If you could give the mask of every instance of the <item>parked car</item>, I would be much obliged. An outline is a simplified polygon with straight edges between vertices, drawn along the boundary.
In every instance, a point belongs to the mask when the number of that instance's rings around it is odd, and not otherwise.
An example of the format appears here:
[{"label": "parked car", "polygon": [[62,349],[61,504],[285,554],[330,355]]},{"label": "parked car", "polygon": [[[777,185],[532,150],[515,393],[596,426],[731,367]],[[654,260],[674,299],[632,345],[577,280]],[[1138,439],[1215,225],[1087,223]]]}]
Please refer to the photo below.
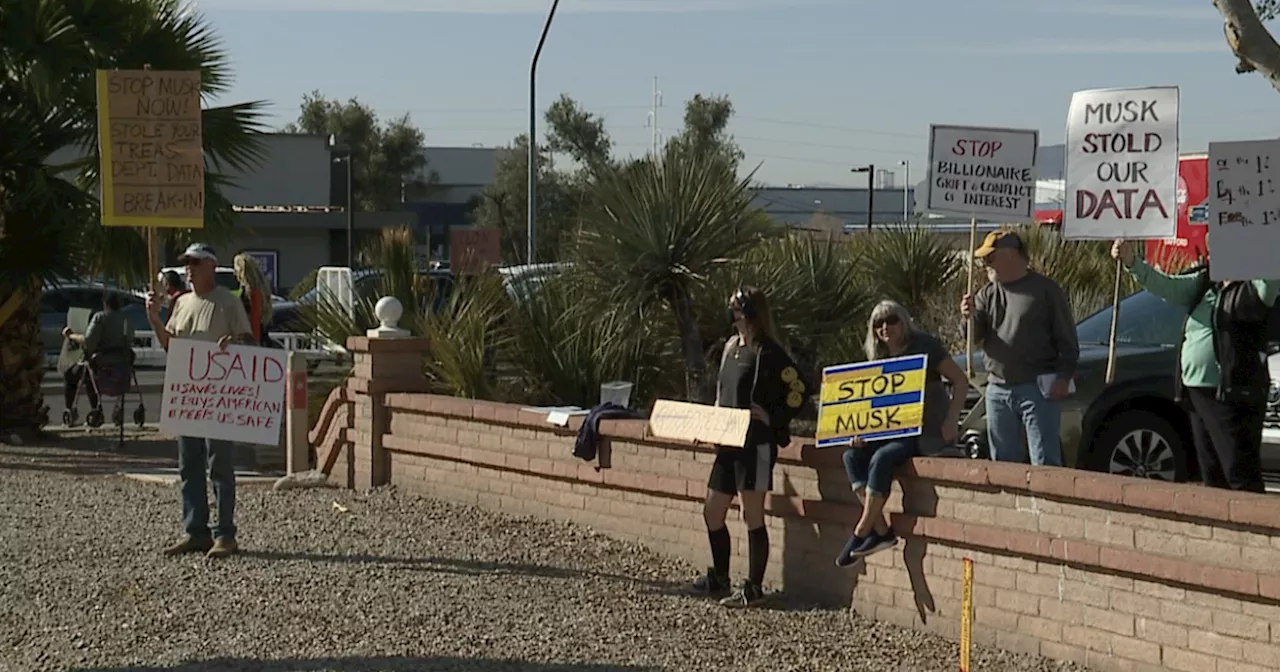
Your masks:
[{"label": "parked car", "polygon": [[[1105,382],[1112,307],[1108,307],[1077,323],[1077,334],[1080,345],[1080,359],[1076,379],[1077,392],[1063,401],[1061,438],[1065,465],[1084,469],[1168,481],[1184,481],[1198,472],[1186,411],[1173,401],[1178,349],[1186,312],[1143,290],[1121,301],[1117,332],[1115,380],[1109,386]],[[986,458],[989,454],[984,404],[977,388],[968,397],[972,411],[961,424],[961,443],[969,457]],[[1263,471],[1280,472],[1280,445],[1263,443]],[[975,357],[976,388],[986,386],[981,357]],[[956,359],[963,368],[966,359],[961,354]]]},{"label": "parked car", "polygon": [[[225,287],[234,292],[240,288],[240,282],[236,279],[233,267],[219,266],[216,270],[215,280],[216,284]],[[185,266],[172,266],[163,268],[159,272],[164,273],[170,271],[174,272],[187,283]],[[273,305],[287,302],[286,298],[273,294],[271,298]]]},{"label": "parked car", "polygon": [[104,293],[118,293],[122,299],[122,310],[136,332],[151,331],[146,315],[145,296],[142,292],[119,288],[97,282],[69,281],[43,287],[41,302],[41,325],[43,349],[49,366],[55,366],[61,351],[63,338],[62,331],[67,325],[68,311],[73,308],[81,308],[96,312],[103,310]]},{"label": "parked car", "polygon": [[[319,287],[315,287],[302,295],[295,301],[284,300],[273,305],[273,316],[268,328],[268,332],[309,332],[299,309],[303,306],[313,306],[318,303],[320,295]],[[377,280],[384,272],[378,269],[357,269],[352,272],[353,296],[363,298],[379,298],[373,296],[377,289]],[[453,276],[448,270],[437,268],[420,272],[427,274],[435,284],[433,310],[438,310],[447,301],[453,286]]]}]

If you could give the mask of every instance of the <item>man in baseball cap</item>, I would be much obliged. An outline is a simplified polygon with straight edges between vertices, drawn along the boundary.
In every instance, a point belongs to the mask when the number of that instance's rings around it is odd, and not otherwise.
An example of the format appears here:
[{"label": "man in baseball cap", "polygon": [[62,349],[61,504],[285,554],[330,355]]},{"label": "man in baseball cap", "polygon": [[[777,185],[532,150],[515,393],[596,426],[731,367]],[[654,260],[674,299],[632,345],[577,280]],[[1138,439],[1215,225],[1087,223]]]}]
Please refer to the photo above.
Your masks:
[{"label": "man in baseball cap", "polygon": [[215,249],[210,245],[203,243],[191,243],[179,257],[180,263],[186,265],[193,261],[211,261],[216,268],[217,258]]},{"label": "man in baseball cap", "polygon": [[984,394],[989,445],[992,460],[1023,462],[1022,434],[1025,429],[1031,463],[1042,466],[1064,466],[1060,442],[1061,400],[1070,394],[1079,354],[1075,323],[1065,292],[1057,282],[1029,269],[1029,253],[1021,237],[1011,229],[989,233],[973,255],[987,266],[992,281],[975,294],[962,297],[961,315],[972,320],[973,342],[982,348],[988,381]]},{"label": "man in baseball cap", "polygon": [[1025,247],[1020,237],[1014,230],[999,230],[987,234],[982,243],[974,252],[974,256],[980,259],[985,259],[998,249],[1013,250],[1021,250],[1025,251]]},{"label": "man in baseball cap", "polygon": [[[182,509],[182,519],[187,537],[164,550],[166,555],[201,552],[215,558],[231,555],[238,551],[234,518],[235,506],[235,477],[232,442],[200,437],[178,437]],[[223,350],[233,342],[253,344],[252,328],[242,302],[229,290],[216,284],[217,256],[213,246],[194,242],[178,257],[186,268],[189,291],[175,298],[167,322],[160,321],[160,311],[166,297],[152,292],[147,299],[148,319],[161,346],[168,350],[171,339],[190,339],[214,342]],[[207,482],[212,481],[216,500],[217,522],[211,531],[207,489]]]}]

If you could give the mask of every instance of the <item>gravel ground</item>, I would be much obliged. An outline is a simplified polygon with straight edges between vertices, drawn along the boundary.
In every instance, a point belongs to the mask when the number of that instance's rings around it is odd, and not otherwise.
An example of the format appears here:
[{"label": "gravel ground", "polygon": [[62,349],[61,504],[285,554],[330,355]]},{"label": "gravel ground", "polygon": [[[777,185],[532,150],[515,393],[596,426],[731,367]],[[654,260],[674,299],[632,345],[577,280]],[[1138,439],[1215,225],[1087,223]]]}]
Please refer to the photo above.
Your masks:
[{"label": "gravel ground", "polygon": [[[240,488],[241,556],[223,560],[163,557],[157,552],[179,531],[177,487],[140,482],[113,475],[122,468],[156,466],[167,444],[154,439],[130,447],[157,457],[125,457],[64,448],[0,446],[0,670],[20,672],[43,670],[319,671],[332,670],[602,671],[607,670],[955,670],[956,645],[942,639],[868,621],[848,611],[821,610],[784,602],[772,609],[731,610],[673,593],[696,569],[689,564],[573,525],[504,516],[384,489],[365,494],[325,489],[274,493],[262,485]],[[1079,668],[988,649],[978,649],[972,667],[983,672],[1033,672]],[[92,440],[62,438],[58,445]]]}]

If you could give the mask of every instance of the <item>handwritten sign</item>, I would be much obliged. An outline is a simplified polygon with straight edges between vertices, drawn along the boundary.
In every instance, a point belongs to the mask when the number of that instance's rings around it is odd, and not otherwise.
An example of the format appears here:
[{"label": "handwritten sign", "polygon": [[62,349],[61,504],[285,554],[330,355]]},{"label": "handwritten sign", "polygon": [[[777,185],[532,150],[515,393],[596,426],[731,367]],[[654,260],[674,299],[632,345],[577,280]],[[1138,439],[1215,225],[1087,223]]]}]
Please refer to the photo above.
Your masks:
[{"label": "handwritten sign", "polygon": [[870,441],[915,436],[922,432],[927,361],[927,355],[913,355],[904,357],[827,367],[823,369],[818,425],[816,437],[818,448],[850,444],[854,438]]},{"label": "handwritten sign", "polygon": [[454,274],[476,273],[501,264],[500,230],[487,228],[450,229],[450,269]]},{"label": "handwritten sign", "polygon": [[208,342],[176,338],[171,341],[167,356],[160,428],[162,432],[174,436],[200,437],[266,445],[278,445],[286,392],[286,362],[288,353],[278,349],[232,346],[225,351]]},{"label": "handwritten sign", "polygon": [[1174,237],[1177,230],[1176,198],[1179,173],[1179,90],[1176,86],[1080,91],[1073,94],[1068,116],[1066,170],[1066,201],[1064,209],[1063,236],[1069,239],[1149,239]]},{"label": "handwritten sign", "polygon": [[101,167],[102,223],[107,226],[125,226],[203,228],[205,167],[202,147],[201,80],[199,71],[99,70],[97,75],[98,124]]},{"label": "handwritten sign", "polygon": [[930,213],[981,218],[989,221],[1024,222],[1033,219],[1036,188],[1035,162],[1038,145],[1038,131],[979,127],[932,125],[930,129],[930,171],[928,183],[927,208]]},{"label": "handwritten sign", "polygon": [[1275,254],[1280,241],[1280,173],[1280,140],[1225,142],[1209,143],[1210,194],[1210,221],[1208,243],[1211,254],[1210,274],[1212,280],[1247,280],[1280,277],[1280,263]]},{"label": "handwritten sign", "polygon": [[656,400],[649,422],[650,432],[654,437],[704,443],[727,447],[741,447],[745,445],[750,419],[750,411],[746,409],[734,409],[668,400]]}]

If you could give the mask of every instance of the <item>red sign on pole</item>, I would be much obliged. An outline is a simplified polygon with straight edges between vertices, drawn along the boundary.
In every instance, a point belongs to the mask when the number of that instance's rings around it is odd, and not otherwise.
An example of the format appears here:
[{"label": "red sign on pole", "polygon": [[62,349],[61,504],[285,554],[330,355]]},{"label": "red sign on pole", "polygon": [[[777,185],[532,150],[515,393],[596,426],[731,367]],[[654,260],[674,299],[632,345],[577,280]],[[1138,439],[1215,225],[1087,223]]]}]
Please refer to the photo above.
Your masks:
[{"label": "red sign on pole", "polygon": [[308,408],[307,387],[307,374],[305,368],[303,370],[290,373],[288,383],[287,391],[288,405],[291,410],[304,410]]},{"label": "red sign on pole", "polygon": [[1181,156],[1179,163],[1179,181],[1177,195],[1177,229],[1175,237],[1147,241],[1146,258],[1153,266],[1169,272],[1176,272],[1187,266],[1194,264],[1207,255],[1206,234],[1208,227],[1208,155]]}]

